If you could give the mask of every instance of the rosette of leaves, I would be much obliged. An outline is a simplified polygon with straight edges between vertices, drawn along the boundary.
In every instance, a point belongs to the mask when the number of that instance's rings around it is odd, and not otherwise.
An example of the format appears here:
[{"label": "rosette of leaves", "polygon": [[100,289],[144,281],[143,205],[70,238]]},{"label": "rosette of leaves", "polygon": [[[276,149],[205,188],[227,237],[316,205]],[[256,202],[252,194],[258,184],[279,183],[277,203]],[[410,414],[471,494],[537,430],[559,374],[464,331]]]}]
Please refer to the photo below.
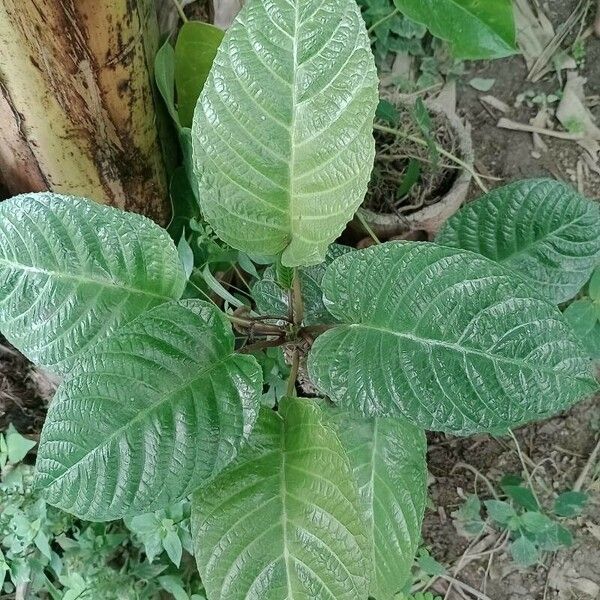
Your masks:
[{"label": "rosette of leaves", "polygon": [[[473,239],[488,237],[476,218],[465,219],[466,237],[439,240],[448,245],[410,242],[387,243],[327,260],[329,248],[364,198],[373,158],[372,122],[377,104],[377,79],[368,37],[357,5],[346,0],[249,0],[223,39],[195,109],[192,130],[195,181],[201,210],[212,230],[239,253],[277,255],[275,314],[261,314],[262,300],[245,313],[227,314],[211,303],[181,296],[187,279],[172,241],[162,229],[142,218],[78,199],[49,194],[19,196],[0,205],[0,328],[27,355],[65,377],[48,413],[38,452],[38,484],[49,502],[86,519],[102,521],[162,510],[193,493],[192,532],[197,563],[209,600],[324,598],[339,600],[390,598],[405,588],[419,538],[426,493],[424,429],[461,434],[501,430],[563,410],[597,389],[587,354],[548,293],[526,278],[534,261],[538,280],[551,281],[561,260],[569,267],[577,250],[579,276],[587,280],[597,260],[600,217],[595,204],[556,193],[554,217],[549,224],[542,210],[529,212],[525,226],[512,205],[531,184],[506,189],[495,199],[498,256],[472,252]],[[265,394],[262,369],[255,355],[272,346],[284,346],[294,357],[285,393]],[[295,384],[299,352],[309,347],[309,375],[325,400],[297,398]],[[553,261],[543,259],[573,225],[578,235],[571,252],[553,252]],[[586,215],[555,227],[560,218],[570,219],[572,203]],[[515,242],[537,240],[518,253]],[[555,236],[536,236],[550,227]]]}]

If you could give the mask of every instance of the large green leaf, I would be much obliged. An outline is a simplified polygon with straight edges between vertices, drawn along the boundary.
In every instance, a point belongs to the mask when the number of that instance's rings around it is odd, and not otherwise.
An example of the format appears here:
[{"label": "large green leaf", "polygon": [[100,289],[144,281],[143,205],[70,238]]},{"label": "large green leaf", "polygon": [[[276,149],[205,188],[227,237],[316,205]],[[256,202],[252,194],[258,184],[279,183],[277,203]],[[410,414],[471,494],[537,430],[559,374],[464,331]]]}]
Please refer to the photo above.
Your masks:
[{"label": "large green leaf", "polygon": [[435,35],[449,42],[456,57],[466,59],[500,58],[516,53],[516,33],[512,0],[394,0],[396,7],[407,16],[424,25]]},{"label": "large green leaf", "polygon": [[[299,275],[304,307],[304,325],[311,325],[332,323],[336,321],[324,306],[321,284],[327,265],[340,256],[352,250],[352,248],[337,244],[332,244],[329,248],[324,262],[310,267],[299,269]],[[276,280],[276,269],[269,266],[265,271],[262,279],[255,284],[252,289],[252,296],[257,305],[257,310],[264,315],[287,316],[289,311],[289,293]]]},{"label": "large green leaf", "polygon": [[58,372],[67,372],[82,352],[117,328],[153,306],[180,297],[185,285],[185,277],[174,245],[165,231],[144,217],[97,204],[80,198],[41,193],[18,196],[0,204],[0,329],[9,340],[33,361]]},{"label": "large green leaf", "polygon": [[245,252],[273,255],[283,252],[282,261],[285,266],[311,265],[323,261],[328,246],[341,232],[364,198],[374,158],[372,123],[378,100],[378,81],[366,31],[356,2],[347,0],[248,0],[222,42],[196,109],[193,126],[194,161],[202,210],[221,238],[230,245]]},{"label": "large green leaf", "polygon": [[436,239],[439,244],[471,250],[509,267],[528,279],[532,285],[556,304],[573,298],[589,278],[595,266],[600,263],[600,206],[587,200],[566,184],[551,180],[528,180],[497,189],[467,206],[449,220]]},{"label": "large green leaf", "polygon": [[175,81],[177,92],[178,113],[183,127],[191,127],[196,104],[207,78],[218,48],[223,38],[223,31],[215,26],[197,21],[184,23],[179,32],[175,48]]},{"label": "large green leaf", "polygon": [[309,372],[314,383],[331,398],[368,416],[403,415],[423,428],[462,434],[505,428],[559,411],[598,388],[590,373],[590,363],[556,306],[535,297],[535,293],[521,278],[504,267],[473,253],[426,243],[406,242],[385,244],[343,256],[331,264],[323,280],[324,303],[341,324],[317,338],[309,357]]},{"label": "large green leaf", "polygon": [[392,599],[410,580],[410,574],[416,552],[421,539],[421,527],[427,497],[426,439],[423,431],[403,419],[377,418],[367,419],[345,411],[331,410],[332,418],[338,429],[338,434],[349,458],[358,485],[369,536],[374,572],[369,591],[370,595],[378,599]]},{"label": "large green leaf", "polygon": [[354,600],[367,598],[368,572],[365,529],[358,494],[347,457],[333,429],[323,424],[321,410],[312,401],[287,398],[281,402],[278,414],[264,408],[250,442],[252,446],[241,454],[239,461],[195,494],[193,502],[192,529],[198,566],[209,600],[309,600]]},{"label": "large green leaf", "polygon": [[233,460],[239,447],[249,435],[257,416],[262,384],[261,370],[253,357],[234,354],[234,336],[226,319],[214,306],[197,300],[182,300],[161,305],[142,315],[96,346],[80,363],[75,373],[61,385],[51,405],[42,435],[37,464],[37,479],[50,503],[86,519],[109,520],[162,508],[184,497]]}]

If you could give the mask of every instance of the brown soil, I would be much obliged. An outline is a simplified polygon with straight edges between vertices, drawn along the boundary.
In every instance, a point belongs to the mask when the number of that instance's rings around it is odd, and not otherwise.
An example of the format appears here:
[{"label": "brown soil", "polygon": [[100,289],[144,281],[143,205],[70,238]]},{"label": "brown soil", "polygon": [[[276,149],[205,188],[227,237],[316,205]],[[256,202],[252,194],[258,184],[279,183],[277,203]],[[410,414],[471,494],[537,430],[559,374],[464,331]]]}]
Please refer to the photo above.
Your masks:
[{"label": "brown soil", "polygon": [[[456,578],[483,592],[492,600],[563,600],[578,598],[590,600],[599,596],[587,596],[576,587],[595,590],[594,584],[600,586],[600,539],[594,525],[600,524],[600,483],[593,471],[583,488],[591,494],[591,500],[582,516],[565,523],[575,535],[574,547],[545,556],[543,565],[520,571],[502,548],[493,555],[474,560],[469,558],[474,553],[469,548],[470,540],[457,534],[451,515],[464,501],[464,495],[476,492],[482,500],[492,496],[473,469],[481,473],[499,490],[498,483],[504,474],[520,474],[523,469],[512,438],[494,438],[486,436],[462,439],[435,434],[430,436],[428,459],[431,477],[430,494],[433,508],[426,513],[423,538],[435,557],[453,572],[463,558]],[[554,494],[571,489],[585,465],[598,439],[600,430],[600,407],[597,398],[577,405],[569,412],[547,421],[522,428],[515,433],[531,473],[535,469],[534,486],[542,503],[547,507],[551,506]],[[484,537],[487,541],[479,545],[478,551],[493,549],[499,537],[490,529]],[[450,592],[449,599],[462,599],[458,592]],[[438,592],[444,591],[444,586],[438,586]]]},{"label": "brown soil", "polygon": [[28,360],[11,346],[4,338],[0,335],[0,431],[4,431],[11,422],[21,434],[38,434],[41,430],[45,417],[48,403],[57,386],[57,379],[31,364]]},{"label": "brown soil", "polygon": [[[490,182],[491,187],[524,178],[549,177],[563,180],[572,184],[576,181],[575,173],[576,165],[582,151],[576,143],[545,137],[544,141],[548,146],[548,150],[539,159],[533,155],[534,149],[531,134],[497,128],[497,121],[503,116],[526,124],[537,114],[537,108],[524,105],[518,108],[514,107],[518,95],[532,89],[536,93],[555,94],[562,88],[556,76],[548,76],[535,84],[527,80],[527,69],[524,61],[519,55],[508,59],[470,63],[457,88],[458,110],[471,124],[476,157],[476,165],[482,173],[501,178],[500,182]],[[600,94],[600,40],[592,36],[587,39],[585,65],[579,72],[588,79],[586,86],[587,95]],[[550,0],[544,3],[548,17],[556,25],[564,23],[577,4],[578,0]],[[490,94],[511,106],[511,112],[505,115],[484,106],[479,97]],[[592,174],[585,183],[584,191],[589,197],[600,198],[600,176]],[[474,77],[495,79],[495,84],[489,92],[483,93],[472,88],[468,83]],[[474,186],[472,192],[474,197],[482,193]],[[600,119],[600,106],[592,109]],[[593,10],[588,20],[591,24]]]}]

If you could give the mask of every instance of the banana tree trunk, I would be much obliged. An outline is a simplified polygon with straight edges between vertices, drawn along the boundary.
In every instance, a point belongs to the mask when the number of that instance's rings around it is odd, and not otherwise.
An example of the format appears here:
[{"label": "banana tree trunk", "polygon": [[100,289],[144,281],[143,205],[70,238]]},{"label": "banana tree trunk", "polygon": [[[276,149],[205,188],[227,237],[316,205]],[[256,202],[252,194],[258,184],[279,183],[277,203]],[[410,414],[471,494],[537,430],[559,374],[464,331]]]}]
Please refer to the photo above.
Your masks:
[{"label": "banana tree trunk", "polygon": [[215,25],[223,29],[227,29],[231,24],[241,9],[243,4],[243,0],[213,0],[214,22]]},{"label": "banana tree trunk", "polygon": [[0,180],[9,193],[46,190],[89,197],[99,202],[142,213],[164,224],[168,217],[168,199],[166,174],[157,131],[152,79],[152,63],[159,41],[154,0],[3,0],[0,4]]}]

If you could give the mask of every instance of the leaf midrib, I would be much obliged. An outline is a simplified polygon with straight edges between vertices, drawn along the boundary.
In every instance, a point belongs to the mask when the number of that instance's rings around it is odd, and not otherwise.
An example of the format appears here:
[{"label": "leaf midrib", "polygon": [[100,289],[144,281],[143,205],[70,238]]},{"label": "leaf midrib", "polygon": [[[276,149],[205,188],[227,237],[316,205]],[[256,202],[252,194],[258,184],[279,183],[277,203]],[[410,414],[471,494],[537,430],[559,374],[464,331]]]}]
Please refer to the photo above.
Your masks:
[{"label": "leaf midrib", "polygon": [[[561,373],[554,370],[538,366],[534,366],[529,363],[498,355],[484,352],[484,351],[466,346],[461,346],[455,343],[447,342],[430,338],[419,337],[413,334],[405,332],[399,332],[372,325],[357,323],[346,323],[342,326],[353,328],[360,328],[375,331],[396,337],[408,339],[424,345],[439,346],[463,354],[472,354],[492,361],[496,361],[554,376],[565,376],[574,379],[582,379],[579,377],[566,373]],[[335,331],[337,327],[332,330]]]},{"label": "leaf midrib", "polygon": [[211,365],[195,374],[195,376],[179,387],[165,394],[163,399],[151,405],[145,409],[137,413],[135,417],[125,423],[108,436],[102,443],[92,448],[83,456],[77,461],[71,465],[60,475],[54,478],[48,488],[55,486],[69,473],[90,457],[109,445],[116,438],[122,433],[127,430],[134,424],[142,420],[148,415],[162,406],[171,402],[177,395],[203,378],[213,370],[225,363],[231,358],[237,356],[233,351],[223,359],[211,364]]},{"label": "leaf midrib", "polygon": [[295,236],[295,226],[296,221],[295,210],[295,178],[296,142],[297,94],[298,47],[299,13],[299,4],[300,0],[294,0],[294,34],[292,37],[292,56],[293,64],[291,88],[292,90],[292,117],[290,125],[290,152],[289,175],[289,228],[290,236],[286,248],[291,244]]},{"label": "leaf midrib", "polygon": [[72,275],[68,273],[47,269],[30,266],[0,258],[0,264],[3,264],[15,270],[44,275],[54,278],[85,284],[86,283],[119,290],[132,294],[136,294],[148,296],[164,300],[168,300],[177,299],[172,296],[159,294],[146,289],[134,287],[130,285],[117,283],[107,279],[100,279],[88,276]]}]

